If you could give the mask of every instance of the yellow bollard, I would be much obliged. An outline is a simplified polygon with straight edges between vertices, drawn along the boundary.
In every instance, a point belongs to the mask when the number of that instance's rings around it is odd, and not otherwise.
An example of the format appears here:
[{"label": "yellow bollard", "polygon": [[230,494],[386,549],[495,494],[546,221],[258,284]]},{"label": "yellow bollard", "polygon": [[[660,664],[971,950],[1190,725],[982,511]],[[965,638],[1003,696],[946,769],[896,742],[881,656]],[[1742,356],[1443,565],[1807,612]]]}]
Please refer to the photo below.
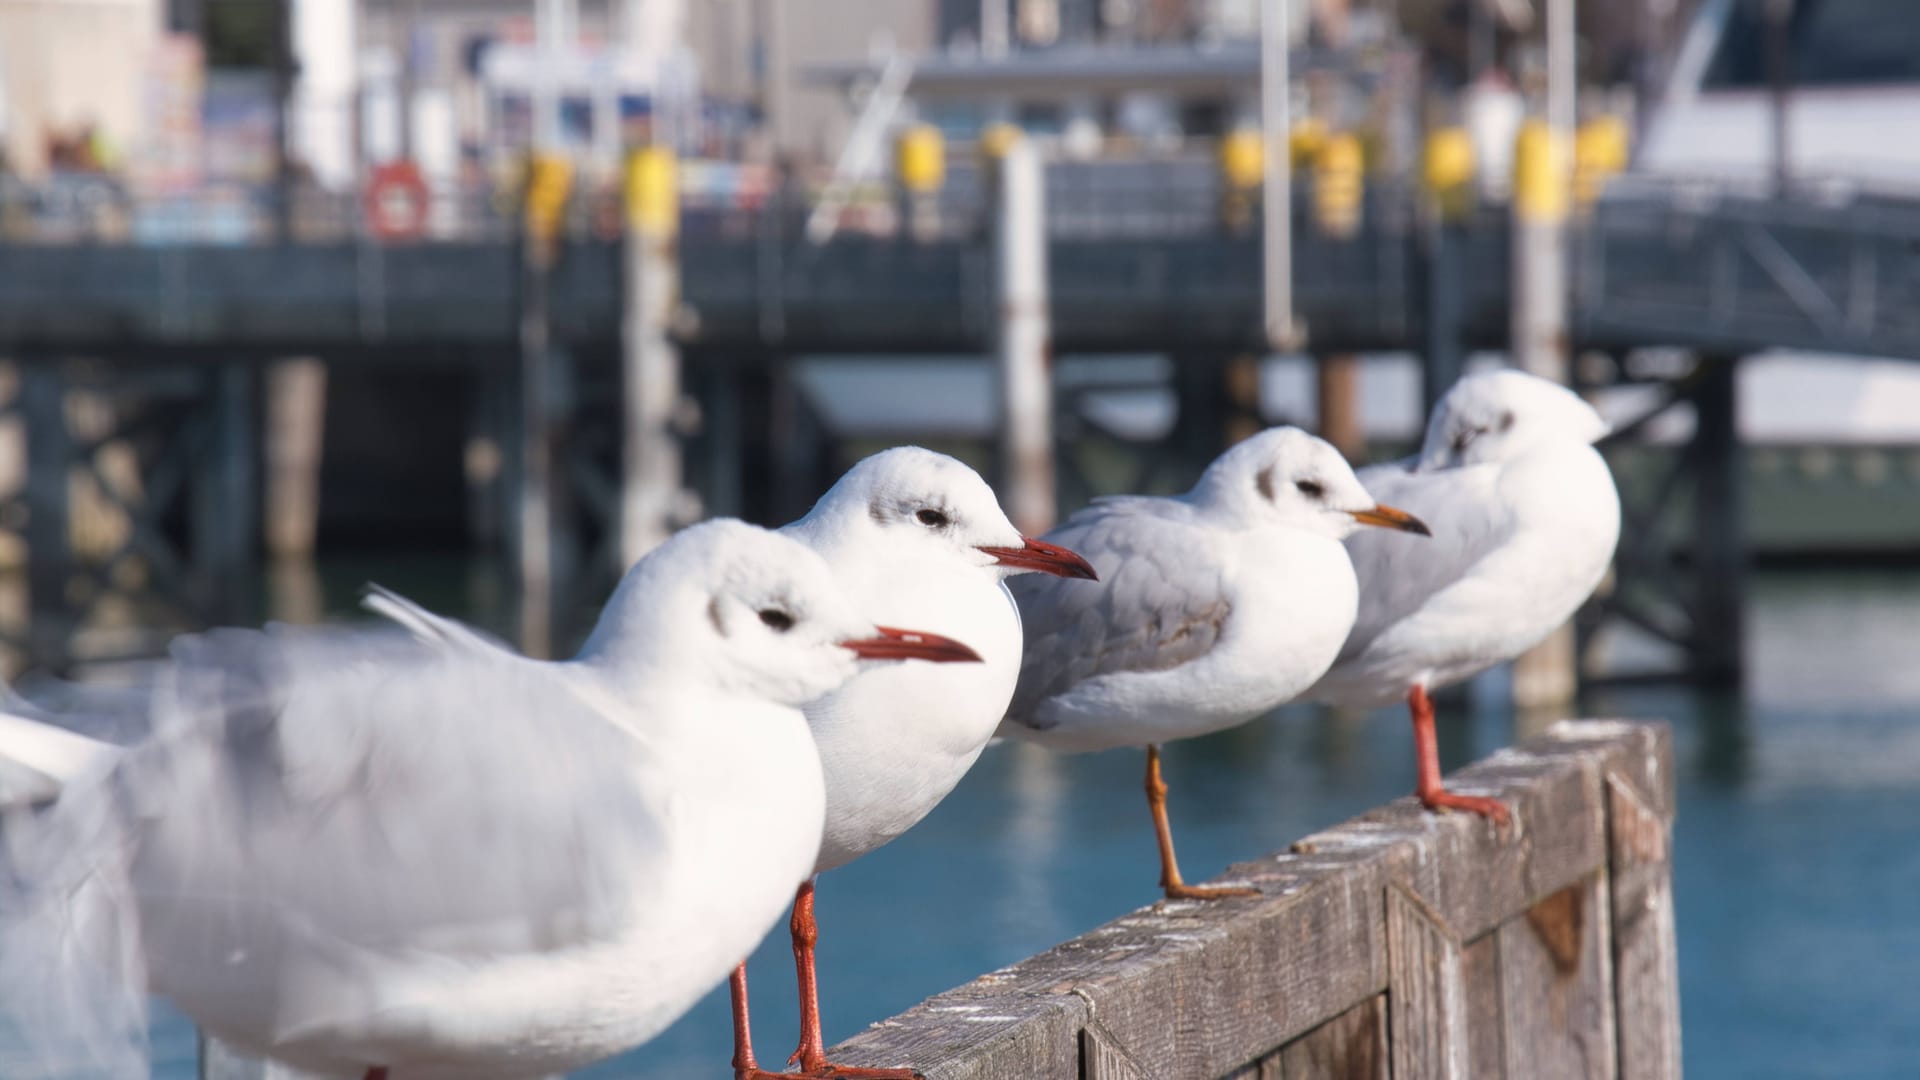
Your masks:
[{"label": "yellow bollard", "polygon": [[1629,134],[1626,124],[1619,116],[1601,114],[1582,125],[1575,136],[1574,153],[1574,199],[1581,208],[1592,205],[1600,196],[1610,178],[1624,170],[1628,162]]},{"label": "yellow bollard", "polygon": [[625,179],[625,191],[629,227],[636,231],[666,237],[676,235],[679,222],[678,166],[676,156],[672,149],[662,146],[646,146],[629,155]]},{"label": "yellow bollard", "polygon": [[901,185],[910,193],[924,193],[936,191],[943,186],[945,174],[945,151],[944,140],[938,128],[928,124],[917,124],[903,131],[896,141],[895,152],[896,174]]},{"label": "yellow bollard", "polygon": [[573,176],[572,163],[566,157],[554,154],[536,154],[530,163],[524,197],[525,225],[531,239],[543,246],[550,245],[557,236],[571,188]]},{"label": "yellow bollard", "polygon": [[1223,135],[1218,147],[1218,162],[1222,180],[1220,213],[1223,226],[1230,232],[1237,234],[1250,228],[1254,219],[1253,210],[1264,172],[1264,146],[1261,133],[1256,129],[1240,128]]},{"label": "yellow bollard", "polygon": [[1243,191],[1259,187],[1264,175],[1264,145],[1262,135],[1257,129],[1237,128],[1222,137],[1218,148],[1219,167],[1226,187]]},{"label": "yellow bollard", "polygon": [[1339,237],[1351,236],[1358,230],[1361,220],[1364,185],[1364,156],[1360,140],[1349,132],[1329,135],[1313,163],[1313,205],[1316,224],[1325,233]]},{"label": "yellow bollard", "polygon": [[1292,124],[1288,133],[1288,145],[1291,162],[1296,171],[1303,171],[1311,167],[1318,158],[1328,138],[1327,130],[1319,120],[1309,117]]},{"label": "yellow bollard", "polygon": [[1423,153],[1423,179],[1432,204],[1442,219],[1454,220],[1464,216],[1471,209],[1476,165],[1471,138],[1464,127],[1454,126],[1436,129],[1429,134]]},{"label": "yellow bollard", "polygon": [[1532,119],[1523,124],[1516,143],[1513,199],[1516,216],[1524,223],[1556,224],[1566,219],[1570,194],[1564,145],[1544,120]]}]

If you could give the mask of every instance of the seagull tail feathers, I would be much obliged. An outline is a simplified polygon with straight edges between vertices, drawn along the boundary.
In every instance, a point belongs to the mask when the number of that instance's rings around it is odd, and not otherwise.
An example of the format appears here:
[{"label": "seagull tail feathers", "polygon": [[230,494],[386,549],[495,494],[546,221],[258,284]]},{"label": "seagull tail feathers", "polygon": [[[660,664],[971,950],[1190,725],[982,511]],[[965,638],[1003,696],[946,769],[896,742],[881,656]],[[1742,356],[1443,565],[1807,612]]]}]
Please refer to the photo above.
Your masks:
[{"label": "seagull tail feathers", "polygon": [[17,806],[0,812],[0,1075],[19,1080],[149,1077],[146,974],[130,877],[131,835],[114,799],[111,776],[97,773],[74,782],[50,808]]}]

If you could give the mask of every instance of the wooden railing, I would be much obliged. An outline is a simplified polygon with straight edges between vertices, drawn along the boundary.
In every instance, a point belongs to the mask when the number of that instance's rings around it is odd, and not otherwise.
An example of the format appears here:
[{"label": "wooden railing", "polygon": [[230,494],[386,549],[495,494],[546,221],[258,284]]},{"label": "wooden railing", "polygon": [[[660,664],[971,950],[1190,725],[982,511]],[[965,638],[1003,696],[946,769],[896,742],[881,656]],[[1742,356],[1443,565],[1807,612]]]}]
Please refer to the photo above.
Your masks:
[{"label": "wooden railing", "polygon": [[982,976],[869,1029],[832,1052],[836,1062],[917,1067],[930,1080],[1299,1080],[1304,1077],[1445,1078],[1666,1078],[1680,1075],[1677,975],[1669,858],[1674,792],[1670,734],[1663,726],[1591,721],[1559,724],[1523,747],[1503,751],[1450,779],[1455,789],[1500,796],[1515,810],[1516,826],[1503,832],[1471,815],[1428,815],[1406,798],[1299,842],[1289,851],[1233,866],[1221,880],[1257,886],[1258,899],[1156,903],[1028,960]]}]

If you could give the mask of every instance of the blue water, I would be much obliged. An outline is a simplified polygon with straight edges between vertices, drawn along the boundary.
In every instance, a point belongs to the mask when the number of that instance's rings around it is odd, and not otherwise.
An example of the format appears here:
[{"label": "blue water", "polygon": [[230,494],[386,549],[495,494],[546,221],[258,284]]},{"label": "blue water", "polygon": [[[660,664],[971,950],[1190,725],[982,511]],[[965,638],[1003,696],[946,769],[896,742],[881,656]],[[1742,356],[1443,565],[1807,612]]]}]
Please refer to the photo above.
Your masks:
[{"label": "blue water", "polygon": [[[1920,574],[1798,573],[1757,578],[1747,627],[1749,671],[1742,693],[1713,695],[1674,688],[1611,689],[1590,694],[1585,714],[1668,719],[1677,732],[1680,796],[1675,855],[1686,1073],[1700,1078],[1911,1077],[1920,1075],[1920,671]],[[1153,845],[1140,788],[1142,755],[1125,751],[1070,757],[1010,745],[992,749],[944,805],[902,840],[821,880],[819,965],[826,1035],[834,1042],[929,995],[1045,948],[1156,898]],[[1412,786],[1411,741],[1399,710],[1347,717],[1301,707],[1240,730],[1172,746],[1165,763],[1181,863],[1192,881],[1402,794]],[[607,1080],[728,1078],[730,1032],[725,994],[716,992],[646,1048],[582,1074]],[[791,964],[783,928],[751,959],[754,1029],[762,1064],[783,1061],[797,1030]],[[1509,743],[1515,726],[1497,673],[1441,714],[1442,751],[1449,769]],[[446,611],[472,606],[458,574],[391,565],[377,575]],[[192,1076],[192,1034],[177,1017],[162,1017],[154,1033],[159,1077],[176,1080]],[[328,607],[344,607],[371,567],[340,565],[328,572]]]}]

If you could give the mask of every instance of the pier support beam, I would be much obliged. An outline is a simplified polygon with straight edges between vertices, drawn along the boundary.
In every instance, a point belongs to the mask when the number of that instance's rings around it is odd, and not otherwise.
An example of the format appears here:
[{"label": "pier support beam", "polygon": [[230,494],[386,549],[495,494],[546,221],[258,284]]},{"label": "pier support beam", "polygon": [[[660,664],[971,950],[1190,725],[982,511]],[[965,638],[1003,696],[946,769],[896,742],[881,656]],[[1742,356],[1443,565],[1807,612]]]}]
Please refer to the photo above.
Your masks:
[{"label": "pier support beam", "polygon": [[1034,535],[1051,527],[1057,513],[1052,431],[1053,425],[1043,166],[1038,150],[1025,138],[1013,141],[997,164],[994,242],[995,288],[999,307],[995,336],[1000,411],[1000,492],[1015,526]]},{"label": "pier support beam", "polygon": [[321,360],[304,358],[276,362],[267,369],[265,383],[265,445],[266,469],[264,530],[267,550],[275,560],[311,558],[315,549],[326,407],[327,369]]},{"label": "pier support beam", "polygon": [[20,365],[20,408],[26,428],[27,470],[25,490],[28,513],[26,530],[28,602],[28,666],[59,671],[66,662],[67,640],[72,628],[68,590],[74,568],[71,536],[70,471],[74,452],[65,412],[66,382],[57,362],[28,360]]},{"label": "pier support beam", "polygon": [[255,432],[254,411],[256,407],[254,370],[244,361],[230,361],[210,372],[199,460],[191,487],[189,548],[206,616],[214,622],[244,624],[254,621],[251,600],[257,591],[252,580],[260,518],[258,504],[260,450]]},{"label": "pier support beam", "polygon": [[1730,683],[1739,679],[1743,644],[1746,553],[1744,532],[1746,519],[1744,462],[1737,426],[1737,358],[1703,356],[1704,376],[1694,395],[1696,426],[1690,454],[1696,478],[1692,555],[1698,592],[1694,608],[1694,663],[1697,676],[1707,682]]},{"label": "pier support beam", "polygon": [[1316,364],[1318,429],[1320,436],[1351,461],[1360,461],[1366,451],[1366,440],[1360,414],[1360,366],[1358,357],[1351,354],[1332,354],[1319,357]]},{"label": "pier support beam", "polygon": [[547,657],[551,648],[554,586],[551,488],[554,458],[551,392],[553,362],[549,320],[550,267],[530,239],[523,283],[520,323],[519,388],[520,404],[516,423],[517,468],[514,554],[520,591],[519,637],[522,648],[535,657]]}]

